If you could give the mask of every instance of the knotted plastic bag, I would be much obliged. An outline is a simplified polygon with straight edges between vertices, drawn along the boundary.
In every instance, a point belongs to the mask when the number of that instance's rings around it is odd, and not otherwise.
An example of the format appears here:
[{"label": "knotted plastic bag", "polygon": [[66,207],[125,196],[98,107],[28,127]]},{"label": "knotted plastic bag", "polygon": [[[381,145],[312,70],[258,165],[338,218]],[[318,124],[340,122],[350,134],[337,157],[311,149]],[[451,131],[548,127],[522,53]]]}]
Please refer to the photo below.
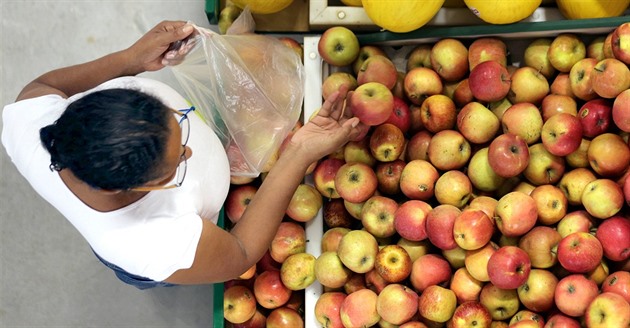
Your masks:
[{"label": "knotted plastic bag", "polygon": [[301,114],[304,91],[304,83],[305,73],[301,58],[291,49],[282,43],[277,38],[253,33],[255,26],[250,11],[246,7],[224,36],[198,26],[190,39],[184,42],[182,49],[174,50],[185,54],[185,58],[171,69],[188,97],[204,120],[215,132],[223,143],[228,156],[232,176],[258,176],[277,152],[282,142],[294,127]]}]

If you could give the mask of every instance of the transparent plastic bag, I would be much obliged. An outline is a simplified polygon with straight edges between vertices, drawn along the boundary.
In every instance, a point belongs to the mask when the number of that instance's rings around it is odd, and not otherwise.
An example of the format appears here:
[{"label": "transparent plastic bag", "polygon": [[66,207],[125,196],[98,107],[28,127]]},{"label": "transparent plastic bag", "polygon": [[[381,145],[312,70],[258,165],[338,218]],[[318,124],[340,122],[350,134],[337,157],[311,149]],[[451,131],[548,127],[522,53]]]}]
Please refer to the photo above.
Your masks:
[{"label": "transparent plastic bag", "polygon": [[305,73],[301,58],[291,49],[274,37],[255,34],[253,18],[246,7],[224,36],[210,30],[196,26],[191,38],[175,46],[172,52],[178,53],[176,57],[184,60],[173,60],[172,71],[184,90],[188,98],[196,107],[199,114],[221,139],[228,155],[232,176],[258,176],[278,150],[282,142],[294,127],[301,114],[304,91],[304,83]]}]

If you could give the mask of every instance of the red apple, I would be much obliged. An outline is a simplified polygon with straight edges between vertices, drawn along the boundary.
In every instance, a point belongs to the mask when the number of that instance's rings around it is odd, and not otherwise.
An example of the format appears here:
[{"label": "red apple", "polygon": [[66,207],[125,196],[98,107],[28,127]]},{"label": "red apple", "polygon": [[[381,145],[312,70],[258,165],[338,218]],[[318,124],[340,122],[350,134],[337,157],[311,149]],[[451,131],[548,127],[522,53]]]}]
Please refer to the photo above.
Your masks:
[{"label": "red apple", "polygon": [[380,320],[380,316],[377,311],[377,301],[378,295],[373,291],[369,289],[361,289],[347,295],[340,308],[340,316],[344,327],[370,327],[376,324]]},{"label": "red apple", "polygon": [[418,293],[421,293],[426,290],[429,286],[436,285],[447,285],[451,278],[452,273],[450,264],[443,256],[436,254],[426,254],[421,256],[413,262],[411,272],[409,278],[411,284]]},{"label": "red apple", "polygon": [[567,328],[581,328],[580,323],[575,319],[569,316],[567,316],[561,313],[555,313],[549,317],[544,327],[545,328],[554,328],[552,327],[560,328],[558,327]]},{"label": "red apple", "polygon": [[324,327],[343,327],[340,316],[340,308],[347,295],[342,292],[324,292],[318,297],[314,306],[315,316],[316,320]]},{"label": "red apple", "polygon": [[406,140],[403,133],[396,125],[388,123],[384,123],[374,127],[372,133],[369,137],[369,147],[372,155],[377,161],[384,162],[391,162],[399,158],[403,153]]},{"label": "red apple", "polygon": [[369,82],[360,85],[355,89],[348,100],[351,109],[354,116],[358,117],[361,122],[369,126],[379,125],[385,122],[391,116],[394,106],[393,95],[388,87],[378,82]]},{"label": "red apple", "polygon": [[455,104],[451,98],[441,94],[429,95],[422,103],[420,108],[421,114],[420,118],[424,127],[430,132],[435,133],[444,130],[452,129],[455,126],[457,114],[457,110]]},{"label": "red apple", "polygon": [[453,230],[455,220],[461,212],[458,208],[452,205],[442,204],[435,207],[427,214],[426,221],[426,230],[428,238],[432,244],[442,250],[449,250],[458,246],[455,240]]},{"label": "red apple", "polygon": [[552,94],[563,95],[571,97],[575,97],[572,91],[571,87],[571,83],[569,73],[561,73],[557,74],[555,78],[552,81],[550,87],[550,93]]},{"label": "red apple", "polygon": [[630,132],[630,89],[623,91],[615,98],[613,103],[612,110],[612,115],[613,121],[617,127],[621,130],[625,132]]},{"label": "red apple", "polygon": [[238,324],[232,324],[232,328],[265,328],[266,326],[266,317],[260,309],[257,309],[255,314],[248,320],[242,323]]},{"label": "red apple", "polygon": [[586,273],[596,268],[601,262],[603,255],[603,249],[601,244],[597,238],[589,233],[583,232],[576,232],[562,238],[558,245],[557,252],[558,261],[563,268],[572,273]]},{"label": "red apple", "polygon": [[378,294],[377,301],[377,311],[383,321],[396,325],[401,325],[411,320],[418,311],[418,294],[413,290],[402,284],[389,284]]},{"label": "red apple", "polygon": [[543,124],[541,136],[542,142],[546,149],[552,154],[558,156],[565,156],[573,152],[579,148],[582,140],[582,132],[583,128],[579,118],[573,115],[566,113],[559,113],[551,117]]},{"label": "red apple", "polygon": [[395,85],[397,81],[398,73],[394,64],[387,56],[379,55],[372,55],[363,62],[357,74],[357,83],[360,85],[370,82],[378,82],[384,85],[391,90]]},{"label": "red apple", "polygon": [[626,301],[630,302],[630,272],[622,270],[611,273],[607,276],[601,286],[601,292],[612,292],[621,295]]},{"label": "red apple", "polygon": [[505,237],[514,237],[521,236],[528,232],[535,226],[538,216],[536,204],[535,200],[529,195],[519,192],[514,191],[506,194],[499,199],[497,205],[495,212],[495,220],[497,227]]},{"label": "red apple", "polygon": [[510,75],[505,65],[492,60],[480,63],[471,70],[469,77],[469,87],[474,97],[481,102],[492,102],[501,100],[507,96],[511,85]]},{"label": "red apple", "polygon": [[454,238],[458,246],[465,250],[473,250],[481,248],[489,242],[494,232],[494,222],[482,210],[470,209],[464,209],[456,218],[453,227]]},{"label": "red apple", "polygon": [[427,200],[434,196],[434,187],[439,175],[437,170],[429,161],[418,159],[407,162],[401,175],[400,183],[400,187],[403,194],[410,199]]},{"label": "red apple", "polygon": [[459,267],[453,274],[449,287],[456,295],[458,303],[459,304],[472,301],[477,301],[482,288],[484,283],[474,278],[468,271],[465,267]]},{"label": "red apple", "polygon": [[390,123],[396,126],[405,134],[408,132],[411,126],[411,114],[408,103],[398,96],[394,96],[394,105],[393,110],[391,116],[384,123]]},{"label": "red apple", "polygon": [[572,274],[559,280],[558,284],[556,286],[554,299],[557,307],[563,313],[570,316],[577,317],[584,315],[587,308],[590,303],[599,293],[597,285],[595,282],[580,274]]},{"label": "red apple", "polygon": [[546,269],[550,268],[557,263],[556,248],[562,237],[554,228],[547,226],[536,226],[519,239],[518,246],[528,254],[533,268],[541,268]]},{"label": "red apple", "polygon": [[325,197],[329,199],[334,198],[338,198],[340,197],[335,186],[335,179],[338,169],[345,163],[343,160],[335,158],[327,158],[320,161],[315,168],[312,174],[313,176],[313,183],[317,190]]},{"label": "red apple", "polygon": [[601,97],[611,99],[617,97],[621,92],[630,88],[630,70],[626,64],[620,60],[615,58],[607,58],[598,62],[594,67],[592,71],[592,86],[595,93]]},{"label": "red apple", "polygon": [[234,223],[238,222],[245,210],[257,191],[257,187],[251,184],[246,184],[233,187],[229,192],[225,202],[225,213],[229,220]]},{"label": "red apple", "polygon": [[326,230],[323,234],[321,238],[321,252],[332,251],[336,252],[340,241],[343,236],[351,230],[350,228],[342,227],[333,227]]},{"label": "red apple", "polygon": [[325,225],[328,228],[342,228],[346,229],[351,227],[354,221],[354,219],[350,214],[345,207],[344,201],[341,199],[331,199],[324,203],[323,208],[322,214]]},{"label": "red apple", "polygon": [[292,327],[300,327],[304,326],[304,321],[301,314],[296,310],[289,307],[284,306],[279,308],[274,309],[268,314],[266,322],[266,327],[269,328]]},{"label": "red apple", "polygon": [[405,159],[407,162],[418,159],[424,160],[428,160],[428,146],[433,135],[433,134],[426,130],[421,130],[412,135],[409,140],[406,147]]},{"label": "red apple", "polygon": [[280,271],[274,270],[271,270],[260,273],[255,279],[254,286],[254,292],[255,298],[259,305],[267,309],[275,309],[285,305],[288,301],[292,293],[292,290],[288,288],[282,283]]},{"label": "red apple", "polygon": [[453,314],[450,327],[455,328],[489,327],[491,327],[492,318],[487,308],[477,301],[468,301],[458,305]]},{"label": "red apple", "polygon": [[407,200],[401,204],[396,211],[394,217],[394,225],[397,233],[403,238],[412,241],[419,241],[427,239],[427,234],[425,224],[428,212],[425,208],[429,207],[429,212],[431,208],[429,204],[420,200]]},{"label": "red apple", "polygon": [[506,289],[515,289],[517,288],[526,282],[531,270],[531,262],[527,253],[521,249],[515,246],[503,246],[491,255],[488,261],[488,271],[490,282],[499,288]]},{"label": "red apple", "polygon": [[[468,103],[474,101],[474,97],[470,88],[470,82],[468,78],[466,78],[458,82],[454,82],[455,86],[452,93],[451,97],[455,103],[458,108],[462,107]],[[446,86],[445,89],[446,91]]]},{"label": "red apple", "polygon": [[390,162],[380,162],[376,164],[375,171],[377,177],[378,183],[377,190],[382,193],[385,195],[396,195],[400,193],[400,179],[404,168],[406,164],[405,160],[397,159]]},{"label": "red apple", "polygon": [[595,237],[600,241],[603,248],[604,256],[608,259],[614,261],[622,261],[630,258],[630,237],[630,219],[621,215],[616,215],[606,219],[598,226]]},{"label": "red apple", "polygon": [[612,106],[609,100],[601,98],[597,98],[586,102],[580,108],[577,116],[579,118],[583,128],[583,135],[588,138],[593,138],[604,133],[609,129],[612,118]]}]

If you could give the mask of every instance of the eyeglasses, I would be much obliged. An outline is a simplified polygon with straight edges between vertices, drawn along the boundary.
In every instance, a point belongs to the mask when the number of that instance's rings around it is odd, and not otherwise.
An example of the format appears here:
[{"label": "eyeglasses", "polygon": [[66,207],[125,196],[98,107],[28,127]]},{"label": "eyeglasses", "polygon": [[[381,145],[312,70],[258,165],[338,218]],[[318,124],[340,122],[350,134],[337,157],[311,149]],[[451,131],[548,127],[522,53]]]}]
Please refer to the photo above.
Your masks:
[{"label": "eyeglasses", "polygon": [[186,145],[187,145],[190,135],[190,124],[188,114],[196,109],[193,105],[190,108],[177,110],[171,110],[176,114],[181,116],[179,121],[179,125],[181,129],[182,145],[183,150],[180,156],[179,163],[176,173],[176,179],[174,184],[167,185],[163,186],[145,186],[134,188],[131,190],[140,191],[150,191],[155,190],[170,189],[179,187],[182,185],[186,175],[187,169]]}]

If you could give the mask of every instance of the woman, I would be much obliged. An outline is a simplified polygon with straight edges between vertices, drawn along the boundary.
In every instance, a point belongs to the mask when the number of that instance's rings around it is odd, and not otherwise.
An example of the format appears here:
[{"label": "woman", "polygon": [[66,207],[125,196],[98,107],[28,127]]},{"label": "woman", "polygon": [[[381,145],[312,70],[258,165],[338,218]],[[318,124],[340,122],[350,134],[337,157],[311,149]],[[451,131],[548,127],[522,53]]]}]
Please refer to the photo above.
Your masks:
[{"label": "woman", "polygon": [[296,133],[263,182],[239,222],[228,232],[217,226],[216,221],[229,187],[229,167],[225,152],[217,137],[194,113],[194,108],[172,89],[158,82],[134,76],[141,72],[160,70],[169,59],[168,45],[184,39],[193,32],[192,26],[183,22],[166,21],[159,24],[128,48],[89,62],[48,72],[28,84],[20,93],[15,103],[6,106],[3,112],[2,142],[15,165],[40,195],[58,209],[83,235],[99,259],[114,271],[120,279],[141,289],[176,284],[203,284],[225,281],[238,276],[258,261],[267,249],[283,217],[290,200],[310,164],[337,149],[359,134],[357,118],[348,118],[349,110],[341,110],[346,93],[342,90],[329,98],[316,116]]}]

